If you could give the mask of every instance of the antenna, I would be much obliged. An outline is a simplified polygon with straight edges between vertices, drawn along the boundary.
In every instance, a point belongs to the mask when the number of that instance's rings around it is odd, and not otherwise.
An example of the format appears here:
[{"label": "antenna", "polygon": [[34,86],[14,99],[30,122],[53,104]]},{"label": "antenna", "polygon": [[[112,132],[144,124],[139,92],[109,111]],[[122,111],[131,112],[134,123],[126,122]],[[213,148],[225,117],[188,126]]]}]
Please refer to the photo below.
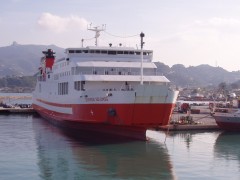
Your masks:
[{"label": "antenna", "polygon": [[143,37],[145,36],[143,32],[141,32],[140,36],[141,40],[141,44],[140,42],[141,48],[141,81],[140,83],[142,86],[143,82],[143,44],[144,46]]},{"label": "antenna", "polygon": [[83,46],[84,39],[81,40],[82,44],[82,48]]},{"label": "antenna", "polygon": [[87,29],[91,31],[94,31],[95,33],[95,38],[94,36],[95,40],[95,45],[98,46],[98,38],[100,37],[100,33],[101,31],[105,31],[106,27],[106,24],[103,24],[101,28],[99,26],[93,27],[92,28],[91,23]]}]

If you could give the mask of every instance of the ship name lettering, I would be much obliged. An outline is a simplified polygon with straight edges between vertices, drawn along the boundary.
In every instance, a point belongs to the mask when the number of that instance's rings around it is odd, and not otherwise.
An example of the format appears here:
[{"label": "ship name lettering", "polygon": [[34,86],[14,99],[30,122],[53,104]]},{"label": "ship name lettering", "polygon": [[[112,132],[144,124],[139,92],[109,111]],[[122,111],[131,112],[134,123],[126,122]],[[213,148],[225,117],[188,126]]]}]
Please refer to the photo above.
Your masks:
[{"label": "ship name lettering", "polygon": [[86,102],[93,101],[95,101],[95,98],[86,98],[88,97],[85,98]]},{"label": "ship name lettering", "polygon": [[108,101],[108,98],[106,97],[96,97],[95,100],[98,101]]},{"label": "ship name lettering", "polygon": [[87,97],[85,98],[86,102],[90,102],[101,101],[108,101],[108,98],[106,97],[101,97],[91,98]]}]

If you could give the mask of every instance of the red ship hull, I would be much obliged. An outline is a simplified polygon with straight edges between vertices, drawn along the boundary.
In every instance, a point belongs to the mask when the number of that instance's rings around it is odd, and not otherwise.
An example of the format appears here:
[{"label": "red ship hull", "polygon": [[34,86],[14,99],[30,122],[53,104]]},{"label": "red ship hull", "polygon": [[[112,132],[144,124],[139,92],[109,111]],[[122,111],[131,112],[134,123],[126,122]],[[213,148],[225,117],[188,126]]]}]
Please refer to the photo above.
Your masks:
[{"label": "red ship hull", "polygon": [[231,131],[240,131],[240,121],[239,123],[229,122],[216,122],[219,127],[224,130]]},{"label": "red ship hull", "polygon": [[[142,140],[146,140],[146,130],[150,128],[156,128],[162,125],[167,125],[170,119],[170,117],[174,104],[82,104],[75,105],[77,104],[59,104],[42,101],[41,102],[52,106],[59,107],[63,107],[72,109],[72,113],[70,114],[61,113],[44,108],[33,103],[33,108],[44,118],[61,127],[78,130],[79,133],[88,132],[89,136],[97,133],[106,135],[117,136],[133,139]],[[114,113],[112,114],[111,110],[114,110]]]}]

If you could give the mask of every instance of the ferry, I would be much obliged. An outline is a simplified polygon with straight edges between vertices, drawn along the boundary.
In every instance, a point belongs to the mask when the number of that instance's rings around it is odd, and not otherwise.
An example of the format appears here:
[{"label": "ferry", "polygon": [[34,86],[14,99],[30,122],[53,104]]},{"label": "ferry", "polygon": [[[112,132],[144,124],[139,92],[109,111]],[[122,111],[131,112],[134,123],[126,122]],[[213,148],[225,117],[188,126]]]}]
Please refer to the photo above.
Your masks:
[{"label": "ferry", "polygon": [[143,50],[143,40],[144,34],[140,33],[140,49],[136,48],[125,47],[120,44],[116,47],[111,44],[108,46],[98,46],[98,38],[102,29],[95,27],[89,30],[96,32],[95,39],[95,46],[91,46],[76,48],[67,48],[65,51],[66,57],[56,60],[55,57],[55,52],[51,49],[42,52],[44,56],[41,61],[37,77],[36,87],[33,93],[33,108],[44,118],[56,125],[64,128],[69,131],[73,130],[78,133],[83,133],[98,138],[101,134],[106,138],[111,138],[120,137],[139,140],[146,140],[146,130],[168,124],[179,92],[170,88],[170,81],[158,71],[156,66],[152,60],[153,56],[153,50]]}]

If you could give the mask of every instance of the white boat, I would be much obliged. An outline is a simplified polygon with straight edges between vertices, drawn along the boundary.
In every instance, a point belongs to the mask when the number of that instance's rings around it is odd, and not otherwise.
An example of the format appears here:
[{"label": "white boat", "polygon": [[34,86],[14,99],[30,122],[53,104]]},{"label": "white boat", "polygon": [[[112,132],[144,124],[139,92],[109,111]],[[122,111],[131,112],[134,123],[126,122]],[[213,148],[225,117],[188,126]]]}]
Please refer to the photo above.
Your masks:
[{"label": "white boat", "polygon": [[217,112],[215,111],[213,115],[213,116],[217,124],[221,129],[229,131],[240,131],[240,109],[234,109],[228,108],[230,109],[223,108],[221,110],[220,108]]},{"label": "white boat", "polygon": [[[79,133],[86,133],[90,136],[106,135],[107,138],[113,138],[116,136],[137,139],[146,139],[146,129],[153,128],[168,124],[179,91],[172,90],[169,86],[170,81],[158,71],[156,65],[152,62],[153,50],[143,50],[143,40],[144,34],[141,32],[141,49],[130,48],[121,46],[115,47],[111,45],[107,47],[101,46],[92,46],[66,49],[66,57],[56,60],[52,49],[43,52],[44,56],[41,60],[41,64],[38,74],[36,88],[33,94],[33,107],[41,116],[62,127],[73,129],[77,129]],[[93,28],[96,33],[96,44],[101,30],[97,28]]]}]

